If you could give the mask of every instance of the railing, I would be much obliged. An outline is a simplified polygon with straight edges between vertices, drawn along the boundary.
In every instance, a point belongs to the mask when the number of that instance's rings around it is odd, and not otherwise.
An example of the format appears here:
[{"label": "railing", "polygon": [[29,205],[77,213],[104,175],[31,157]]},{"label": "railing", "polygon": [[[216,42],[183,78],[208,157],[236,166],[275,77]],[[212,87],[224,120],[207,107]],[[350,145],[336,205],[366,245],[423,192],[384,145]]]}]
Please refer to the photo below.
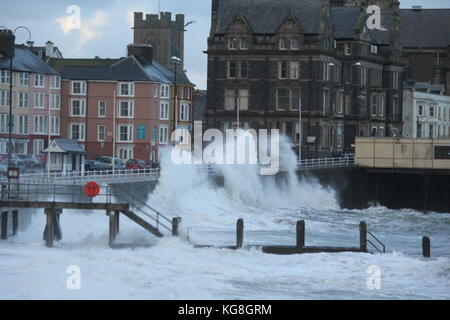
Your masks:
[{"label": "railing", "polygon": [[298,164],[298,170],[307,169],[315,169],[326,168],[347,167],[351,167],[355,166],[355,159],[354,155],[349,157],[329,158],[321,158],[305,159],[301,160]]},{"label": "railing", "polygon": [[[83,189],[76,185],[70,185],[44,184],[46,185],[38,184],[0,182],[0,200],[5,201],[36,202],[43,201],[81,203],[92,203],[92,198],[91,198],[84,194]],[[113,199],[113,188],[109,186],[104,186],[100,188],[100,192],[96,197],[96,202],[100,201],[107,204],[116,203]]]},{"label": "railing", "polygon": [[[173,230],[171,228],[172,220],[171,220],[157,210],[150,206],[144,201],[139,198],[135,195],[130,192],[125,188],[119,187],[118,189],[122,194],[115,193],[114,196],[130,204],[131,208],[132,208],[142,214],[154,221],[158,230],[160,226],[169,231]],[[153,216],[144,211],[146,209],[156,215]],[[170,224],[168,227],[164,222],[164,221]]]},{"label": "railing", "polygon": [[[157,180],[159,176],[159,169],[127,169],[125,170],[108,170],[88,171],[82,172],[74,171],[63,173],[58,172],[44,173],[24,174],[20,175],[20,182],[39,184],[55,184],[62,183],[85,182],[92,180],[99,181],[132,180],[134,179],[143,180]],[[0,181],[7,181],[6,177],[2,177]]]},{"label": "railing", "polygon": [[385,245],[377,238],[371,233],[372,232],[367,231],[367,234],[371,236],[373,240],[375,240],[380,246],[381,244],[381,248],[380,248],[371,241],[368,238],[366,241],[379,252],[381,253],[385,253],[386,249]]}]

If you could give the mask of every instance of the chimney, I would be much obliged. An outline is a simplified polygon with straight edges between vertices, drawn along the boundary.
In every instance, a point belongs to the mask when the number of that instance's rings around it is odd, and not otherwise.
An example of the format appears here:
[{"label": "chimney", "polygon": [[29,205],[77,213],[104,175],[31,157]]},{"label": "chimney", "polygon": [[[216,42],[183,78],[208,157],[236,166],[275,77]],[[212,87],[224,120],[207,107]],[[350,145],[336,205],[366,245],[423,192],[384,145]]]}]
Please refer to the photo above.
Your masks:
[{"label": "chimney", "polygon": [[127,46],[128,54],[128,56],[134,56],[139,59],[146,64],[152,64],[153,58],[153,48],[151,45],[145,44],[131,44]]},{"label": "chimney", "polygon": [[15,50],[14,51],[15,43],[15,37],[11,30],[5,29],[0,29],[0,53],[4,55],[9,57],[14,56]]},{"label": "chimney", "polygon": [[53,57],[54,53],[54,46],[53,42],[49,41],[47,41],[45,47],[45,53],[46,57]]}]

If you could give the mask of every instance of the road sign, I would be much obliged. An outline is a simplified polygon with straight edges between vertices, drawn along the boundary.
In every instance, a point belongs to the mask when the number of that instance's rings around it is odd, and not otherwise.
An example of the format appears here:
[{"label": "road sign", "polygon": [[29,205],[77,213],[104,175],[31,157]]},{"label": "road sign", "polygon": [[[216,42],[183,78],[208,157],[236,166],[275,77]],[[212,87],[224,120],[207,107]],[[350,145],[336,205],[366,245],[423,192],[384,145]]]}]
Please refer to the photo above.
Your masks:
[{"label": "road sign", "polygon": [[138,125],[136,128],[136,138],[139,139],[145,139],[145,125]]},{"label": "road sign", "polygon": [[89,182],[85,185],[84,189],[84,193],[88,196],[92,198],[96,197],[100,192],[100,188],[98,184],[95,182]]}]

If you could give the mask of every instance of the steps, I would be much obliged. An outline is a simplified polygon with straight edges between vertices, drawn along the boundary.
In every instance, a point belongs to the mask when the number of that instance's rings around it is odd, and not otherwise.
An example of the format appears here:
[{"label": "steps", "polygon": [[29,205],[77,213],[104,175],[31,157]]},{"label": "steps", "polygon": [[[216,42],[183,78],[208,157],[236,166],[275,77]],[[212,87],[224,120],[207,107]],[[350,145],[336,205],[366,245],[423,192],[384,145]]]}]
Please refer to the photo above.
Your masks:
[{"label": "steps", "polygon": [[164,235],[155,227],[149,223],[147,222],[132,211],[130,210],[121,210],[123,211],[119,211],[126,216],[131,220],[139,225],[143,228],[151,233],[157,237],[162,238]]}]

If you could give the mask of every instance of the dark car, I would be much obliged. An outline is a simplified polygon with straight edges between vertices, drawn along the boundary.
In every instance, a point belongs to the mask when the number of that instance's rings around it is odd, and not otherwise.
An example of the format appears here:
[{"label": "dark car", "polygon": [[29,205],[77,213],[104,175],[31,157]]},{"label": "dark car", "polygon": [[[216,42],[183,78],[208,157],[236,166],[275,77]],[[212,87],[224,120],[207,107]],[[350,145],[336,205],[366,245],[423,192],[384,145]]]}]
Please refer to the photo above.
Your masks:
[{"label": "dark car", "polygon": [[96,171],[105,170],[105,168],[100,161],[94,160],[86,160],[85,163],[85,171]]},{"label": "dark car", "polygon": [[126,169],[137,170],[142,169],[146,169],[146,163],[144,160],[134,159],[129,159],[126,163]]},{"label": "dark car", "polygon": [[[25,163],[21,160],[17,159],[11,159],[11,167],[17,168],[21,171],[18,172],[22,173],[25,171],[26,167]],[[2,175],[6,175],[8,170],[8,159],[5,159],[0,161],[0,172]]]},{"label": "dark car", "polygon": [[18,154],[13,156],[15,156],[15,158],[22,160],[25,164],[26,167],[31,169],[42,166],[42,158],[40,155],[28,154]]}]

